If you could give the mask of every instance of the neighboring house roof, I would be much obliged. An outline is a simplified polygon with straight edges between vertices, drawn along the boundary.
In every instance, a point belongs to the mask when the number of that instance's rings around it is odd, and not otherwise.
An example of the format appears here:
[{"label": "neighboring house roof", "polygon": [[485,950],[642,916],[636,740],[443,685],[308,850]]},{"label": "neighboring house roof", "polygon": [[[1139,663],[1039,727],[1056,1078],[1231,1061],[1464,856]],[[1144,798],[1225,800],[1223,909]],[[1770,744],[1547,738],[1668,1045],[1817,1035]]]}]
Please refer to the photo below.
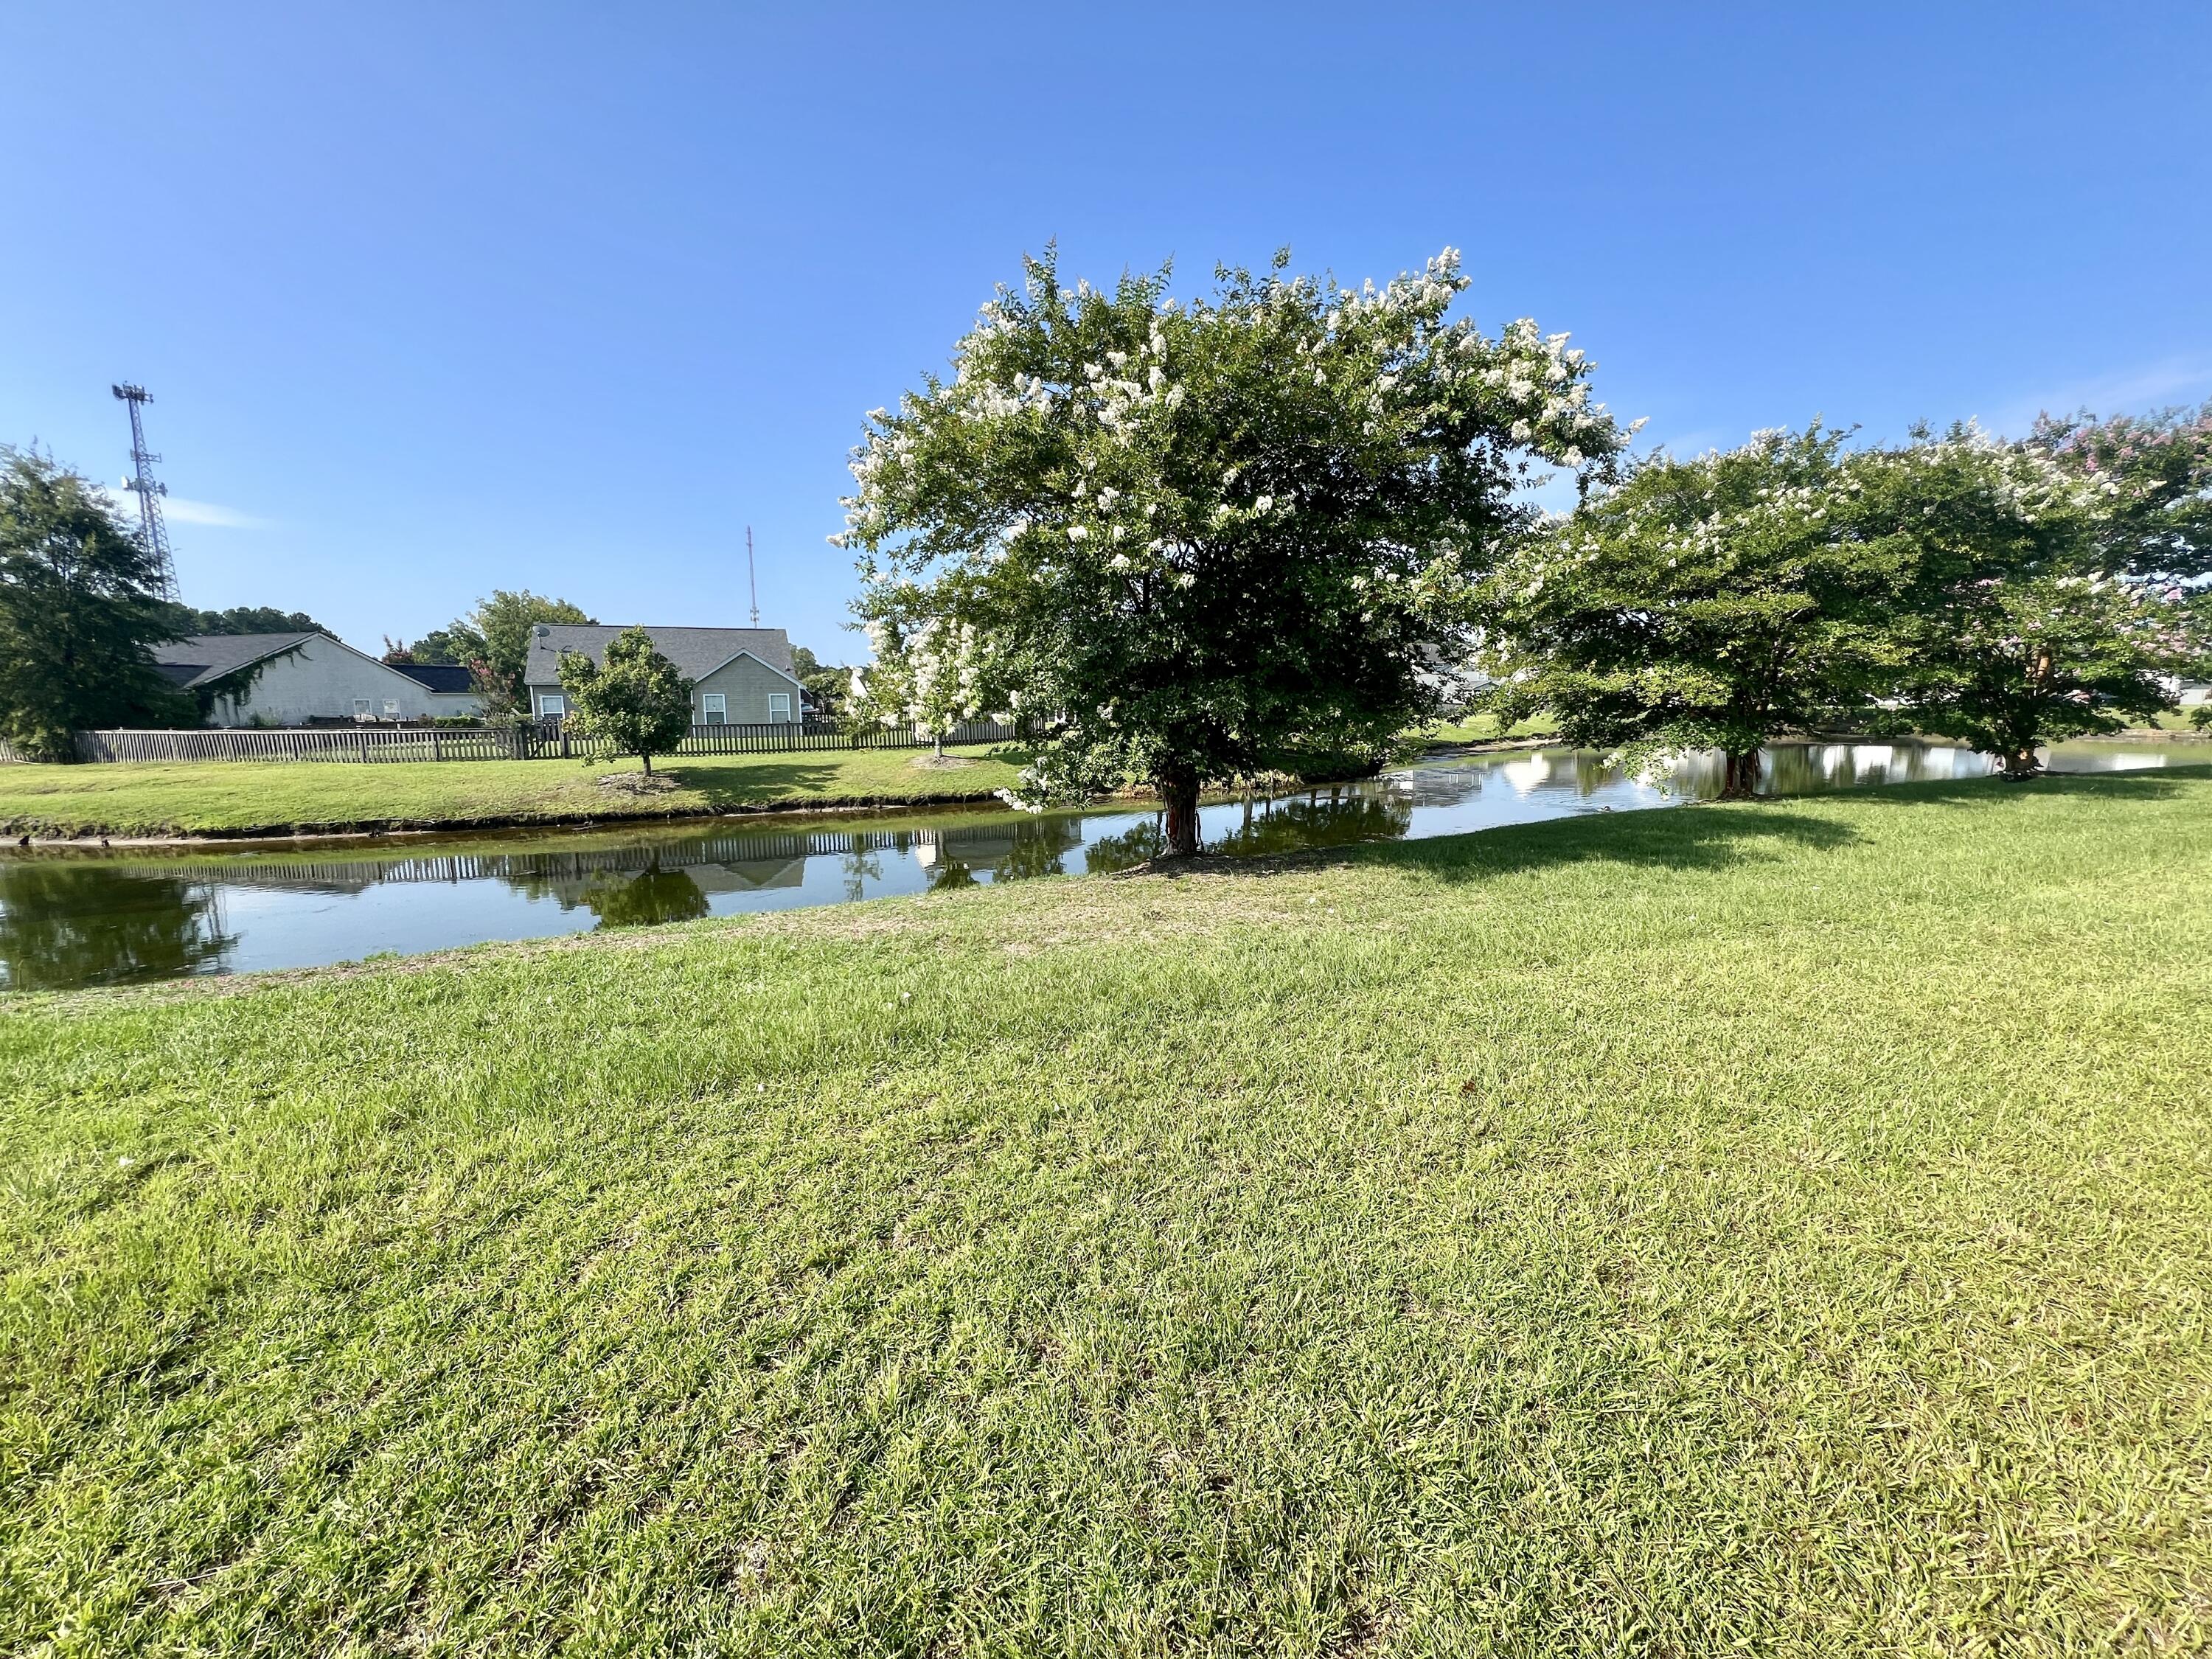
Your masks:
[{"label": "neighboring house roof", "polygon": [[433,693],[465,693],[473,690],[470,671],[465,665],[415,664],[386,664],[399,673],[416,681]]},{"label": "neighboring house roof", "polygon": [[325,636],[314,631],[289,633],[199,635],[156,645],[153,649],[154,662],[164,676],[181,689],[193,689],[221,678],[247,665]]},{"label": "neighboring house roof", "polygon": [[[657,649],[686,677],[696,683],[742,654],[748,654],[796,684],[787,631],[781,629],[646,626]],[[625,630],[625,625],[575,624],[538,624],[533,629],[525,675],[526,684],[552,687],[559,684],[558,659],[563,652],[583,652],[596,662],[603,659],[604,647]]]}]

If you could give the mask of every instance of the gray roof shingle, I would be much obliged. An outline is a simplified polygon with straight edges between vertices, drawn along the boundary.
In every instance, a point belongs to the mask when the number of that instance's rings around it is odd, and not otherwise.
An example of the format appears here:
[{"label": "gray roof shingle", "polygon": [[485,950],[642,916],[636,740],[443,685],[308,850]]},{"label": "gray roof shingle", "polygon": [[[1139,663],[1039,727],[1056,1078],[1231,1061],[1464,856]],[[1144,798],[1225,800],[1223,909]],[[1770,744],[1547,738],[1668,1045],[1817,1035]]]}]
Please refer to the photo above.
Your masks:
[{"label": "gray roof shingle", "polygon": [[198,635],[156,645],[151,651],[155,663],[165,677],[180,688],[190,689],[218,678],[256,661],[322,635],[313,631],[285,633]]},{"label": "gray roof shingle", "polygon": [[[696,682],[744,652],[787,676],[792,673],[791,647],[785,629],[646,626],[658,650],[685,676]],[[562,652],[580,651],[600,662],[605,645],[623,632],[628,625],[537,624],[532,632],[525,677],[526,685],[552,687],[559,685],[558,660]]]}]

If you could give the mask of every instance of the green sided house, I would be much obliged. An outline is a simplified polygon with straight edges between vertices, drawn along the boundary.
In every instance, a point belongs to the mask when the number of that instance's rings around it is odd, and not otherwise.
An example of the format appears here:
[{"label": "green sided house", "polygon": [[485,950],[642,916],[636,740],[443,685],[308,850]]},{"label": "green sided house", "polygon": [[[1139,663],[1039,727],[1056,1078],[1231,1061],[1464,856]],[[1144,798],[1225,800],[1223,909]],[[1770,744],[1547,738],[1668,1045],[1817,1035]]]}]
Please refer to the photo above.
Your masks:
[{"label": "green sided house", "polygon": [[[657,650],[694,683],[692,722],[695,726],[777,724],[802,719],[802,687],[793,674],[790,645],[784,629],[647,626]],[[606,645],[625,630],[622,625],[539,623],[533,627],[524,677],[530,712],[540,719],[564,717],[568,708],[560,684],[558,665],[562,653],[578,651],[601,663]]]}]

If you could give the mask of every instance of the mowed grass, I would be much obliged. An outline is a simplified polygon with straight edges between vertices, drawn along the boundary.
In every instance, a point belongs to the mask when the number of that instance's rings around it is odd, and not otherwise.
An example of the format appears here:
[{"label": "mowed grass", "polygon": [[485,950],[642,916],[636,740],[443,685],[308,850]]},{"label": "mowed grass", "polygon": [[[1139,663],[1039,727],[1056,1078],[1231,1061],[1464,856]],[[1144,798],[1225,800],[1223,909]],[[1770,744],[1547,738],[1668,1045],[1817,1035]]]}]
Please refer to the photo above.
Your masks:
[{"label": "mowed grass", "polygon": [[2035,1653],[2203,1651],[2212,1631],[2212,773],[1893,787],[1808,800],[1614,815],[1186,876],[1057,881],[161,991],[15,1000],[0,1017],[0,1649],[66,1653]]},{"label": "mowed grass", "polygon": [[0,830],[42,836],[170,836],[646,817],[770,808],[985,799],[1016,781],[1023,759],[1013,750],[969,748],[946,751],[973,763],[949,770],[918,766],[929,751],[892,750],[665,757],[656,765],[682,787],[664,794],[635,796],[602,789],[598,781],[612,772],[637,770],[635,759],[587,768],[578,761],[334,763],[269,762],[0,766]]},{"label": "mowed grass", "polygon": [[1464,720],[1441,722],[1423,729],[1422,737],[1431,745],[1447,745],[1548,737],[1556,731],[1556,723],[1547,714],[1503,726],[1493,714],[1478,714]]}]

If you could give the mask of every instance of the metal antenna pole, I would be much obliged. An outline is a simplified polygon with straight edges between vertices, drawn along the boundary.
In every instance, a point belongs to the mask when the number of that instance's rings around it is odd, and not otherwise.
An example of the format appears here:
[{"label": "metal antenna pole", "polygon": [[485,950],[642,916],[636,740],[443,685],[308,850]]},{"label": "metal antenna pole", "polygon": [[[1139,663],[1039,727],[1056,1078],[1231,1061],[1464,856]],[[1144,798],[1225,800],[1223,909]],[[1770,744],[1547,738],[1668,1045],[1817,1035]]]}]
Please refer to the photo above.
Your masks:
[{"label": "metal antenna pole", "polygon": [[746,530],[749,590],[750,600],[750,614],[751,626],[757,629],[759,625],[759,612],[757,604],[757,580],[755,575],[752,529],[748,525]]},{"label": "metal antenna pole", "polygon": [[138,499],[141,545],[155,563],[154,586],[161,598],[173,601],[179,598],[173,559],[159,503],[160,498],[167,494],[166,486],[154,478],[152,465],[162,458],[147,450],[143,428],[141,405],[153,400],[143,386],[129,384],[112,385],[112,395],[128,405],[132,436],[133,479],[128,486]]}]

